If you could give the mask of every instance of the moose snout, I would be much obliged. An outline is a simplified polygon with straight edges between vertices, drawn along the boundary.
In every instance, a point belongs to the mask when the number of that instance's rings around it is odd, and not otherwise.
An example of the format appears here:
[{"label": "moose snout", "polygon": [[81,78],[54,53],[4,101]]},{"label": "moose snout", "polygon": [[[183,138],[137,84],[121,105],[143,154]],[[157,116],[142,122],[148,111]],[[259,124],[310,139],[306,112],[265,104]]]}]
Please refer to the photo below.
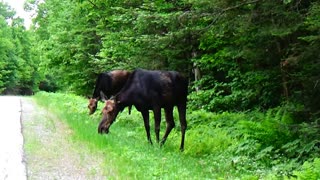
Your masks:
[{"label": "moose snout", "polygon": [[98,133],[100,134],[104,133],[108,134],[109,132],[109,125],[104,124],[100,124],[98,128]]},{"label": "moose snout", "polygon": [[98,133],[101,134],[105,132],[106,132],[106,128],[102,126],[99,126],[98,129]]}]

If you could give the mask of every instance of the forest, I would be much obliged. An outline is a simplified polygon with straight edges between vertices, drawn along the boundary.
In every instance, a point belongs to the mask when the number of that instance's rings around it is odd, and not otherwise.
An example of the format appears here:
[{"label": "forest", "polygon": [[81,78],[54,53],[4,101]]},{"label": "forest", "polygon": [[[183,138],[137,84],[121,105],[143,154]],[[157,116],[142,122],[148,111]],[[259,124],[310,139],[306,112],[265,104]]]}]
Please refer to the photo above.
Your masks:
[{"label": "forest", "polygon": [[[237,138],[245,139],[234,152],[249,157],[254,156],[263,166],[270,167],[281,164],[281,170],[286,175],[292,175],[293,170],[302,170],[301,174],[296,172],[295,176],[310,172],[304,168],[306,162],[310,166],[320,167],[319,159],[320,151],[320,72],[320,2],[316,0],[159,0],[152,1],[140,0],[26,0],[25,11],[34,11],[33,23],[30,28],[24,27],[23,19],[16,17],[13,9],[7,4],[0,2],[0,94],[31,95],[41,91],[69,93],[84,97],[92,95],[97,74],[116,69],[133,70],[137,68],[156,70],[175,70],[185,75],[189,80],[188,111],[193,113],[189,121],[190,125],[209,124],[216,127],[225,126],[239,128],[237,133],[227,130]],[[245,114],[251,120],[243,121],[230,120],[230,122],[211,123],[212,114],[222,115],[226,113],[237,115]],[[255,117],[259,112],[264,116]],[[317,172],[320,179],[319,168]]]}]

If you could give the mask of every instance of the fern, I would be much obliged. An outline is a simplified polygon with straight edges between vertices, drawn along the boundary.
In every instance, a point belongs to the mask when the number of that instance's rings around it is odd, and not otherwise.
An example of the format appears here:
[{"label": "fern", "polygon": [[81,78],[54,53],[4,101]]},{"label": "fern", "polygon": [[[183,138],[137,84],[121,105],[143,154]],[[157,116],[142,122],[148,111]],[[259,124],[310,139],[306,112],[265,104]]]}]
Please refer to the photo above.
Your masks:
[{"label": "fern", "polygon": [[320,158],[315,158],[313,162],[308,162],[308,161],[304,163],[300,171],[294,171],[293,174],[297,177],[293,179],[306,180],[315,180],[320,179]]}]

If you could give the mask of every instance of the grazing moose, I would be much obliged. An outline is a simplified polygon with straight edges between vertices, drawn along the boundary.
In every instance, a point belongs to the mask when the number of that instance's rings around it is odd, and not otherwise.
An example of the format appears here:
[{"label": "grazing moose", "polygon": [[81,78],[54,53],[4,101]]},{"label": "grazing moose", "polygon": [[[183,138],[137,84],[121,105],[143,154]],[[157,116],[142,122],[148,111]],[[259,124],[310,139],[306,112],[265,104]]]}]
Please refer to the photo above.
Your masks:
[{"label": "grazing moose", "polygon": [[126,82],[130,74],[131,73],[125,70],[115,70],[110,72],[100,73],[98,76],[92,98],[89,98],[89,104],[88,106],[90,115],[94,113],[97,109],[98,101],[102,99],[101,95],[101,91],[105,96],[109,97],[112,95],[114,95],[119,92]]},{"label": "grazing moose", "polygon": [[185,131],[187,127],[186,116],[187,91],[188,87],[188,80],[177,72],[173,71],[151,71],[139,69],[133,72],[130,76],[122,90],[112,99],[106,101],[106,104],[102,111],[103,117],[99,125],[98,130],[99,133],[108,133],[111,125],[115,120],[119,112],[121,112],[125,107],[134,105],[138,111],[140,111],[143,117],[146,132],[148,141],[152,144],[152,141],[150,135],[149,114],[149,110],[152,110],[154,114],[156,139],[159,143],[159,136],[161,117],[161,108],[164,108],[165,112],[166,126],[166,131],[160,143],[160,146],[164,144],[169,134],[175,125],[173,117],[173,107],[177,105],[181,127],[181,135],[182,135],[180,148],[181,152],[184,148]]}]

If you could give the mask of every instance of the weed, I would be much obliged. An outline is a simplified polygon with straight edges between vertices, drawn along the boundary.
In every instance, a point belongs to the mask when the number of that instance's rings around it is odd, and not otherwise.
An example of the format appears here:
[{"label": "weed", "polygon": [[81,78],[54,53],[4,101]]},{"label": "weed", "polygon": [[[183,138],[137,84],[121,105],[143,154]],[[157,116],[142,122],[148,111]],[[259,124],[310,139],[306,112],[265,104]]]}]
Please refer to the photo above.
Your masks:
[{"label": "weed", "polygon": [[[319,131],[316,127],[309,124],[294,124],[289,113],[280,108],[272,109],[264,113],[260,111],[232,113],[225,112],[221,113],[212,113],[201,110],[187,111],[188,127],[185,144],[185,152],[177,151],[180,141],[180,135],[177,111],[174,112],[176,127],[169,136],[165,145],[161,148],[156,142],[152,131],[154,144],[150,145],[147,141],[142,118],[140,113],[134,109],[130,116],[125,109],[117,118],[108,135],[99,135],[96,131],[101,118],[100,109],[104,106],[100,102],[97,111],[94,115],[88,116],[87,99],[72,94],[46,93],[41,92],[34,96],[38,103],[58,115],[63,122],[68,124],[73,130],[72,136],[75,140],[85,142],[92,148],[105,153],[106,168],[111,163],[119,174],[119,178],[130,179],[247,179],[281,178],[292,175],[299,168],[303,162],[319,154],[319,143],[317,139]],[[162,119],[160,135],[165,132],[165,121]],[[152,119],[150,126],[153,127],[154,123]],[[153,119],[151,112],[149,118]]]}]

